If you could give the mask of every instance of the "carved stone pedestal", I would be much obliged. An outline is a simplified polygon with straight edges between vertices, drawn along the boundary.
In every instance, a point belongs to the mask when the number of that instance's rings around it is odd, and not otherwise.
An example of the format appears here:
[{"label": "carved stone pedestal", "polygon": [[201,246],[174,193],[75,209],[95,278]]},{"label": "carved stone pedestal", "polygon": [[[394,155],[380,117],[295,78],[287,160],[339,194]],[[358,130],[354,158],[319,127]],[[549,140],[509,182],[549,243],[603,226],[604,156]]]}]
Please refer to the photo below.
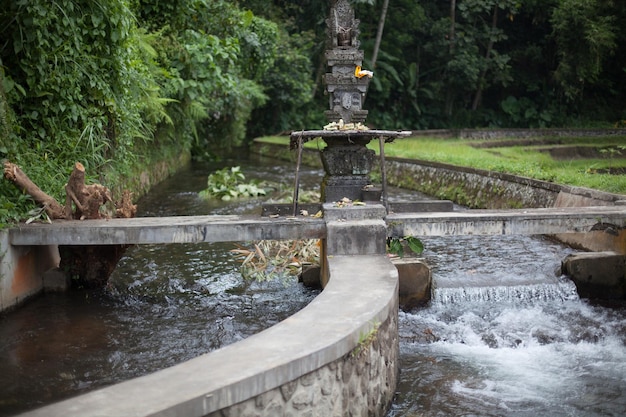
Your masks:
[{"label": "carved stone pedestal", "polygon": [[362,200],[361,190],[366,186],[370,184],[370,174],[375,158],[375,153],[362,144],[351,144],[333,145],[329,144],[321,153],[321,158],[326,174],[322,186],[322,202],[338,201],[345,197],[354,200]]}]

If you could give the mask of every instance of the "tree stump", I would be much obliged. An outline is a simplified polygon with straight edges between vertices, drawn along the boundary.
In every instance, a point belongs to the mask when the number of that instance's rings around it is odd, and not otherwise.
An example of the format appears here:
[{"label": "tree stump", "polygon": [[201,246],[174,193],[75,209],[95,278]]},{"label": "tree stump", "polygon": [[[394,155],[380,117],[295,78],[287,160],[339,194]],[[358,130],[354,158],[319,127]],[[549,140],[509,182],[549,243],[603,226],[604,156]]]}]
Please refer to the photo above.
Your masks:
[{"label": "tree stump", "polygon": [[[99,184],[85,185],[85,168],[80,162],[76,162],[75,166],[65,187],[66,194],[65,211],[65,217],[83,220],[86,219],[100,219],[104,217],[100,212],[100,207],[110,201],[112,201],[109,190],[105,187]],[[72,214],[72,204],[76,209]]]},{"label": "tree stump", "polygon": [[85,288],[102,288],[106,285],[110,276],[125,252],[132,245],[59,245],[60,260],[59,269],[65,273],[70,279],[70,284],[72,288],[80,289]]}]

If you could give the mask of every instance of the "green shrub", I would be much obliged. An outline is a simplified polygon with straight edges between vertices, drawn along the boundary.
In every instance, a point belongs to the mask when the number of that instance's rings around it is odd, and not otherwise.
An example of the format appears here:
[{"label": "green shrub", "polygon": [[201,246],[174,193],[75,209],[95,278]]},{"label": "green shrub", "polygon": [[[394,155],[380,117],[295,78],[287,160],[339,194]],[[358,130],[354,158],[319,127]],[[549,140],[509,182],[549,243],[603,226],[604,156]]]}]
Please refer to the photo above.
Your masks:
[{"label": "green shrub", "polygon": [[218,198],[226,201],[235,198],[256,197],[266,195],[266,191],[260,187],[258,182],[253,181],[245,183],[245,177],[238,165],[234,167],[221,169],[209,175],[207,183],[207,189],[200,192],[200,196],[204,198]]}]

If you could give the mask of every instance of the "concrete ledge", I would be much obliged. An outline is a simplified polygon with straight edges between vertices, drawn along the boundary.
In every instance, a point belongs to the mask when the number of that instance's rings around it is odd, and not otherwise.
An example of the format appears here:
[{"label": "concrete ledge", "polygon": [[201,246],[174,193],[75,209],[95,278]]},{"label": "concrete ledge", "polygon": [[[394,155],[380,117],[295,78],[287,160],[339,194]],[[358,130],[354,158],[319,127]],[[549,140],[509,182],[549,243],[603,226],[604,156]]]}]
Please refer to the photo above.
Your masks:
[{"label": "concrete ledge", "polygon": [[323,203],[324,219],[328,222],[332,221],[377,220],[384,218],[387,213],[385,207],[379,203],[367,203],[364,205],[357,205],[342,207],[337,207],[335,203]]},{"label": "concrete ledge", "polygon": [[507,234],[532,235],[565,233],[588,232],[597,224],[604,223],[623,225],[626,220],[626,212],[622,206],[601,206],[595,207],[520,209],[514,210],[471,210],[446,213],[431,213],[391,214],[386,217],[386,221],[389,227],[389,237],[413,236],[479,235],[503,235]]},{"label": "concrete ledge", "polygon": [[325,237],[325,220],[311,217],[284,218],[272,218],[253,216],[223,215],[224,216],[208,215],[206,216],[186,216],[93,220],[57,220],[51,224],[22,224],[9,230],[9,240],[12,245],[96,245],[218,242],[261,240],[270,239],[317,239]]},{"label": "concrete ledge", "polygon": [[448,200],[424,200],[422,201],[407,201],[389,202],[388,205],[390,213],[425,212],[447,212],[455,210],[452,202]]},{"label": "concrete ledge", "polygon": [[[200,417],[254,398],[305,376],[350,354],[363,342],[363,336],[376,331],[381,322],[397,326],[398,288],[398,272],[385,255],[371,256],[336,256],[327,258],[331,279],[323,292],[304,309],[271,328],[237,343],[173,367],[30,412],[26,416],[66,417],[173,416]],[[315,408],[315,404],[310,404],[308,409],[298,409],[300,415],[332,415],[339,405],[328,402],[337,401],[347,407],[352,407],[350,398],[342,398],[341,389],[338,395],[330,395]],[[388,347],[390,358],[381,358],[381,363],[397,368],[397,328],[391,328],[395,342]],[[381,398],[374,399],[382,409],[392,401],[396,380],[386,380],[381,383],[387,387],[385,400],[388,404],[380,404]],[[370,373],[364,371],[359,377],[363,386],[371,385]],[[349,410],[350,415],[368,415],[368,409]],[[395,372],[388,372],[389,378],[395,378]]]}]

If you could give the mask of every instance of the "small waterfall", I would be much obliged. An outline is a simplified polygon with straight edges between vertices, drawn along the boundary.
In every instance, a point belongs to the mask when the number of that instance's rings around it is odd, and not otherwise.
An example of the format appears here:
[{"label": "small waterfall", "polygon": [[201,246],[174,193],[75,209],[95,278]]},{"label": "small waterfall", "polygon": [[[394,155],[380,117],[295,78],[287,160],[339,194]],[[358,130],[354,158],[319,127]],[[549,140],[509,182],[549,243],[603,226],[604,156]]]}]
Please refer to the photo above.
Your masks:
[{"label": "small waterfall", "polygon": [[424,258],[432,268],[433,285],[432,302],[428,306],[399,314],[399,329],[402,369],[393,408],[387,417],[397,417],[413,415],[452,416],[464,415],[509,417],[530,416],[574,416],[597,417],[626,415],[626,303],[616,303],[610,308],[579,297],[572,280],[554,275],[564,257],[573,250],[546,239],[524,236],[486,236],[426,238]]},{"label": "small waterfall", "polygon": [[469,302],[492,302],[527,303],[541,301],[562,301],[579,299],[574,282],[564,277],[556,278],[542,277],[535,282],[531,281],[519,282],[519,279],[506,279],[499,278],[490,282],[485,279],[469,279],[464,282],[453,281],[445,278],[433,278],[432,303],[436,305],[458,304]]}]

